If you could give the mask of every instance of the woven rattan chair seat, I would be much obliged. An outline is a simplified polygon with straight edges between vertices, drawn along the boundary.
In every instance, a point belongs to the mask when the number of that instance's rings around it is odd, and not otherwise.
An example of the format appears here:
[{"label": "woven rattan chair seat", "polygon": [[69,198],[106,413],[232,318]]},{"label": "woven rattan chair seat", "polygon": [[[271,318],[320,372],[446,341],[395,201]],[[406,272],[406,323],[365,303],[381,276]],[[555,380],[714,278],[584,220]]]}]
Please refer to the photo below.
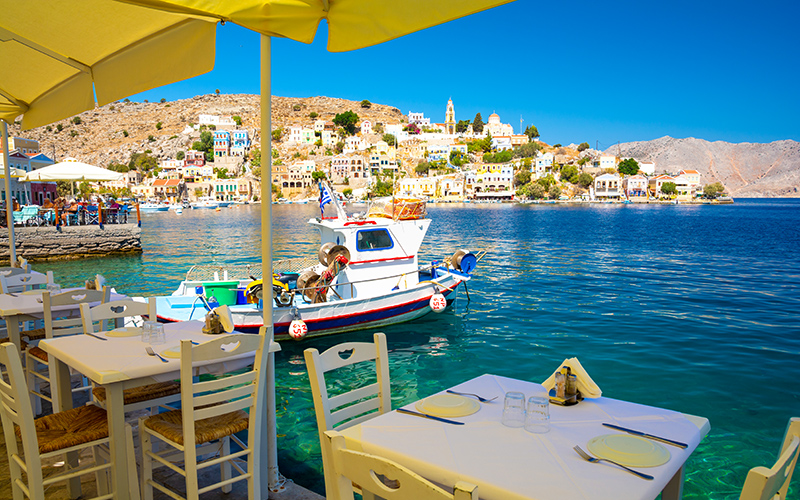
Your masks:
[{"label": "woven rattan chair seat", "polygon": [[28,353],[46,363],[47,363],[49,359],[47,352],[46,352],[38,346],[34,346],[28,350]]},{"label": "woven rattan chair seat", "polygon": [[[93,405],[88,405],[38,418],[34,421],[40,453],[47,453],[75,446],[108,437],[107,411]],[[21,436],[20,428],[16,427],[17,436]]]},{"label": "woven rattan chair seat", "polygon": [[46,338],[46,333],[44,328],[36,328],[38,329],[27,330],[20,332],[20,335],[26,337],[30,340],[38,340]]},{"label": "woven rattan chair seat", "polygon": [[[180,382],[168,381],[123,390],[124,405],[131,404],[178,394],[180,393]],[[105,387],[95,387],[92,391],[93,395],[100,401],[106,401],[106,396]]]},{"label": "woven rattan chair seat", "polygon": [[[226,414],[197,421],[195,423],[196,444],[206,443],[247,429],[249,417],[246,411],[239,410]],[[168,439],[183,446],[184,442],[182,428],[182,410],[175,410],[149,417],[144,421],[144,425]]]}]

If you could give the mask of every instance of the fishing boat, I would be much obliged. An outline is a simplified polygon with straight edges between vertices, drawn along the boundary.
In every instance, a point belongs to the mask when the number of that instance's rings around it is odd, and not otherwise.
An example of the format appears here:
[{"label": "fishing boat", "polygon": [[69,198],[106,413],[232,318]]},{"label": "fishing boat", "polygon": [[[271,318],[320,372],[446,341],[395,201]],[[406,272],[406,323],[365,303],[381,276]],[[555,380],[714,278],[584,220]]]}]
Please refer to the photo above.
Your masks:
[{"label": "fishing boat", "polygon": [[215,209],[220,206],[219,202],[213,197],[209,196],[199,197],[196,201],[190,203],[191,209]]},{"label": "fishing boat", "polygon": [[142,212],[158,212],[167,211],[171,208],[169,204],[154,200],[147,200],[147,201],[139,205],[139,210]]},{"label": "fishing boat", "polygon": [[431,222],[427,215],[425,201],[387,198],[373,202],[365,215],[348,217],[337,197],[322,194],[322,205],[330,203],[336,212],[334,216],[313,218],[308,223],[320,232],[321,244],[317,256],[279,261],[273,264],[272,293],[266,292],[260,277],[260,264],[238,268],[218,266],[193,266],[172,296],[157,297],[158,320],[168,322],[201,319],[218,304],[227,305],[237,331],[258,332],[263,323],[263,307],[272,307],[275,339],[312,337],[388,325],[417,319],[431,312],[441,312],[454,302],[459,285],[468,281],[480,257],[465,250],[457,250],[447,259],[424,264],[418,262],[418,252]]}]

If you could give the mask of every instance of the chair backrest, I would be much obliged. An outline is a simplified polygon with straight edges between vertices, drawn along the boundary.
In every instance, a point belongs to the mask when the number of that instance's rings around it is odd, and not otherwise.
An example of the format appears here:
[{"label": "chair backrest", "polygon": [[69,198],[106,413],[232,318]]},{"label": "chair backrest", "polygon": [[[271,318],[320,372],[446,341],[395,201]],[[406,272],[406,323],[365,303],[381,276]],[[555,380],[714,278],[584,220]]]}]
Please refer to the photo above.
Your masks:
[{"label": "chair backrest", "polygon": [[452,494],[439,487],[410,470],[386,458],[346,449],[344,436],[335,431],[325,431],[323,445],[327,448],[324,452],[331,456],[331,469],[325,471],[325,476],[332,475],[331,482],[334,486],[334,491],[326,491],[328,500],[353,500],[353,483],[359,485],[362,490],[388,500],[397,499],[436,500],[478,500],[477,486],[461,481],[456,484]]},{"label": "chair backrest", "polygon": [[0,276],[6,277],[21,274],[26,274],[30,272],[26,270],[18,267],[0,267]]},{"label": "chair backrest", "polygon": [[26,291],[35,288],[40,288],[48,284],[54,283],[52,271],[48,271],[45,275],[40,274],[26,273],[17,274],[6,276],[0,276],[0,293],[16,293]]},{"label": "chair backrest", "polygon": [[800,417],[793,417],[789,421],[778,459],[772,468],[762,467],[754,467],[749,471],[739,500],[781,500],[785,499],[794,469],[797,462],[800,449]]},{"label": "chair backrest", "polygon": [[[146,302],[135,301],[130,299],[106,302],[93,307],[85,303],[81,304],[81,314],[84,332],[94,333],[118,327],[125,326],[126,321],[133,325],[141,326],[145,320],[157,321],[156,297],[149,297]],[[114,326],[109,325],[109,320],[113,320]]]},{"label": "chair backrest", "polygon": [[[374,333],[374,343],[348,342],[331,347],[321,354],[314,348],[305,349],[304,353],[309,377],[320,436],[322,441],[324,431],[336,428],[341,430],[384,413],[391,411],[391,399],[386,338],[384,333]],[[330,397],[325,378],[325,373],[348,365],[375,360],[376,382]]]},{"label": "chair backrest", "polygon": [[57,318],[53,317],[52,307],[71,305],[108,302],[110,295],[110,290],[107,286],[100,290],[91,290],[85,289],[70,291],[52,295],[47,291],[42,293],[44,319],[46,338],[52,338],[60,336],[82,334],[84,330],[81,314],[73,314],[72,310],[62,313],[56,313]]},{"label": "chair backrest", "polygon": [[22,207],[22,213],[24,220],[28,220],[37,216],[39,212],[39,207],[34,205],[31,205]]},{"label": "chair backrest", "polygon": [[[201,420],[227,414],[239,410],[248,410],[249,416],[248,449],[254,450],[255,436],[259,433],[254,431],[256,414],[255,407],[258,390],[262,351],[265,336],[249,334],[228,334],[195,346],[190,340],[181,340],[181,381],[186,383],[181,383],[181,401],[184,445],[187,461],[196,461],[195,444],[195,422]],[[201,361],[222,361],[229,357],[255,352],[255,361],[248,371],[213,380],[193,382],[193,363]]]},{"label": "chair backrest", "polygon": [[[43,481],[37,435],[34,426],[34,418],[25,374],[21,362],[20,352],[12,342],[0,344],[0,363],[6,367],[8,380],[0,376],[0,415],[10,463],[14,460],[10,457],[20,455],[15,434],[15,425],[20,427],[28,485],[41,485]],[[11,481],[23,482],[21,476],[12,472]]]}]

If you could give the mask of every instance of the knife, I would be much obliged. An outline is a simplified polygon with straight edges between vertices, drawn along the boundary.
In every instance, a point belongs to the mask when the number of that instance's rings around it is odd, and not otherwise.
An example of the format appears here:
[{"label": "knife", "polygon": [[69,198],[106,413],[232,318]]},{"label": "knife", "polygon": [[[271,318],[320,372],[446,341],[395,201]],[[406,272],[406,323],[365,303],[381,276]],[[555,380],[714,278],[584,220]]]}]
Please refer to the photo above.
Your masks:
[{"label": "knife", "polygon": [[623,427],[608,423],[603,423],[602,425],[618,430],[626,432],[630,434],[655,440],[659,441],[676,446],[682,448],[686,448],[689,446],[687,444],[677,441],[653,435],[649,434],[639,431]]},{"label": "knife", "polygon": [[455,421],[430,415],[423,413],[407,410],[400,408],[396,409],[397,412],[412,415],[439,421],[446,423],[458,425],[464,425],[464,422]]},{"label": "knife", "polygon": [[100,340],[107,341],[108,339],[94,334],[89,332],[85,332],[85,334],[93,337]]}]

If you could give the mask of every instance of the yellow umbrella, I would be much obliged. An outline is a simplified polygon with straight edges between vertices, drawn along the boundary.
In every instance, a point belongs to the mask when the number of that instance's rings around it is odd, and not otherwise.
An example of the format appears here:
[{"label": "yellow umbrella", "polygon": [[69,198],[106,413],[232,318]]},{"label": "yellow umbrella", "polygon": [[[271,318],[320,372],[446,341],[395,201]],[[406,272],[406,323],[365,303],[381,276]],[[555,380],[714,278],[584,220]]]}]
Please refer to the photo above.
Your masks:
[{"label": "yellow umbrella", "polygon": [[[196,16],[206,16],[225,22],[232,22],[261,33],[261,129],[262,151],[271,152],[271,36],[288,38],[306,43],[312,42],[320,22],[325,18],[329,24],[328,47],[329,51],[347,51],[378,44],[417,31],[513,1],[508,0],[239,0],[116,0],[120,2],[152,7],[160,10]],[[275,491],[279,482],[276,444],[274,354],[269,354],[269,363],[261,366],[266,370],[267,392],[267,436],[269,446],[261,448],[260,463],[267,464],[267,480],[269,489]],[[262,276],[272,276],[271,205],[268,198],[261,203],[262,259]],[[271,154],[262,154],[267,161],[262,170],[262,198],[271,194]],[[270,342],[274,336],[272,307],[263,307],[265,334]]]}]

